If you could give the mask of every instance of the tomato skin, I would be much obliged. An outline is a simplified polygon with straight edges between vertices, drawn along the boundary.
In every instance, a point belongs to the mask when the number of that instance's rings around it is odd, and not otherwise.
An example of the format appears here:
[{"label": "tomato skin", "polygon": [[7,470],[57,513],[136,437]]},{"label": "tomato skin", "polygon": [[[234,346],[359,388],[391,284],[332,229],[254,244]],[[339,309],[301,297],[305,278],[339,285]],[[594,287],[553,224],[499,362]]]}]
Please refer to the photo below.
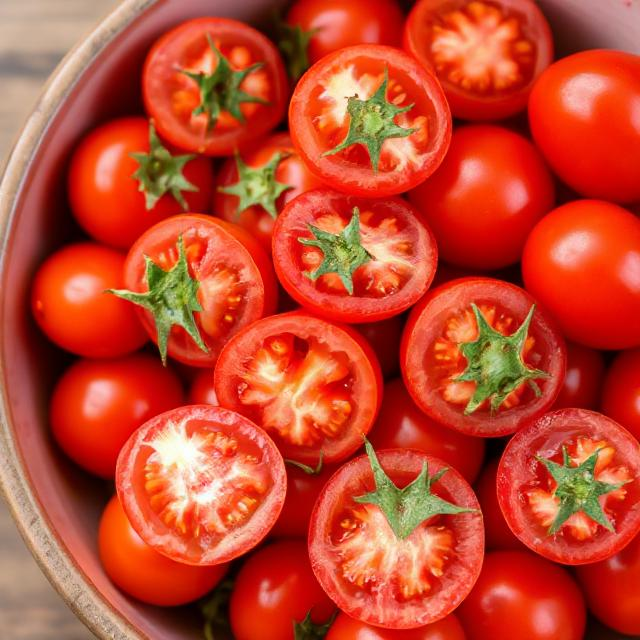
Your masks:
[{"label": "tomato skin", "polygon": [[101,519],[98,535],[98,543],[100,559],[105,571],[109,577],[122,591],[145,603],[165,607],[182,605],[198,599],[214,588],[226,573],[229,565],[223,564],[211,567],[196,567],[176,562],[160,554],[144,543],[131,526],[117,497],[115,495],[106,506]]},{"label": "tomato skin", "polygon": [[586,346],[599,349],[622,349],[640,345],[640,272],[634,267],[640,260],[640,220],[628,211],[610,203],[592,200],[579,200],[561,206],[550,213],[535,226],[525,244],[522,260],[523,276],[526,288],[557,320],[564,335],[569,339]]},{"label": "tomato skin", "polygon": [[[599,405],[605,366],[603,356],[601,352],[567,341],[567,368],[562,388],[554,404],[555,409],[572,407],[588,409],[596,409]],[[620,422],[624,427],[624,422],[614,416],[610,416]]]},{"label": "tomato skin", "polygon": [[49,256],[38,269],[32,286],[31,303],[34,318],[47,337],[58,346],[77,355],[92,358],[107,358],[121,356],[136,350],[147,341],[147,336],[134,311],[126,301],[104,293],[109,288],[120,288],[124,285],[123,270],[126,257],[119,252],[95,243],[85,242],[67,245]]},{"label": "tomato skin", "polygon": [[521,551],[497,551],[486,554],[481,574],[472,591],[456,612],[464,627],[468,640],[504,639],[519,640],[582,640],[586,623],[586,611],[583,597],[571,576],[563,569],[529,552]]},{"label": "tomato skin", "polygon": [[538,79],[531,93],[529,104],[529,120],[534,140],[557,175],[573,189],[585,197],[624,203],[640,200],[640,168],[635,160],[640,154],[640,124],[637,117],[637,104],[640,99],[640,57],[620,51],[592,50],[577,53],[559,60],[548,68]]},{"label": "tomato skin", "polygon": [[213,381],[214,381],[212,371],[208,369],[200,369],[194,377],[189,390],[188,397],[189,404],[209,404],[215,406],[219,405],[215,391]]},{"label": "tomato skin", "polygon": [[399,374],[400,366],[398,353],[399,353],[400,342],[404,325],[404,316],[393,316],[384,320],[371,323],[359,323],[356,328],[359,333],[363,335],[374,351],[380,364],[383,376],[385,380],[391,379]]},{"label": "tomato skin", "polygon": [[640,440],[640,348],[623,352],[617,355],[607,372],[602,391],[602,409],[603,413],[618,422],[633,434],[636,439]]},{"label": "tomato skin", "polygon": [[457,128],[453,134],[449,150],[438,170],[427,180],[410,192],[409,197],[431,229],[436,237],[441,258],[452,265],[487,270],[499,269],[519,261],[527,237],[536,222],[554,207],[555,193],[553,181],[541,155],[526,138],[505,128],[491,125],[471,125]]},{"label": "tomato skin", "polygon": [[314,623],[323,624],[331,617],[335,607],[318,583],[311,569],[306,546],[303,541],[290,540],[272,543],[260,549],[247,559],[237,576],[230,602],[230,619],[233,636],[236,640],[294,640],[294,621],[301,623],[309,612]]},{"label": "tomato skin", "polygon": [[136,429],[153,416],[183,404],[183,393],[180,381],[170,369],[163,367],[158,358],[144,354],[135,354],[118,359],[108,360],[79,360],[69,367],[58,381],[51,398],[50,419],[54,437],[66,454],[82,467],[92,473],[108,479],[113,479],[118,455],[123,445]]}]

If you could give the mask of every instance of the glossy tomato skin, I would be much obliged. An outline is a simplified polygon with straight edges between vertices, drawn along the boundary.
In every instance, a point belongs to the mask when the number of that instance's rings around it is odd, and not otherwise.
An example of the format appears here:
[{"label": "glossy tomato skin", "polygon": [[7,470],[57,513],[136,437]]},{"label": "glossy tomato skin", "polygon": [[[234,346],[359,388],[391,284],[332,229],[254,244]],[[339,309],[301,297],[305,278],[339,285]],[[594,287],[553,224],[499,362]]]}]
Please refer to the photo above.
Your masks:
[{"label": "glossy tomato skin", "polygon": [[540,76],[532,91],[529,103],[529,122],[534,139],[556,174],[574,190],[584,196],[621,203],[628,203],[640,200],[640,168],[634,160],[640,153],[640,123],[637,117],[637,104],[640,99],[640,56],[619,51],[591,50],[577,53],[557,61]]},{"label": "glossy tomato skin", "polygon": [[607,372],[602,391],[602,412],[619,423],[633,434],[636,439],[640,440],[640,348],[623,352],[617,355]]},{"label": "glossy tomato skin", "polygon": [[586,623],[586,612],[583,596],[571,576],[562,568],[526,551],[496,551],[486,554],[482,571],[474,588],[456,612],[462,622],[468,640],[504,639],[519,640],[582,640]]},{"label": "glossy tomato skin", "polygon": [[65,453],[84,469],[107,479],[113,479],[118,455],[123,445],[134,431],[153,416],[183,404],[183,390],[179,379],[171,370],[163,366],[158,358],[147,354],[134,354],[123,358],[106,360],[79,360],[66,370],[57,383],[51,399],[50,410],[50,421],[54,437]]},{"label": "glossy tomato skin", "polygon": [[356,326],[358,332],[362,334],[374,351],[380,364],[384,379],[388,380],[398,375],[400,370],[399,357],[398,356],[401,338],[405,320],[404,316],[393,316],[384,320],[371,323],[361,323]]},{"label": "glossy tomato skin", "polygon": [[369,438],[375,449],[416,449],[439,458],[461,473],[469,483],[473,483],[480,472],[485,450],[485,443],[483,439],[468,436],[442,426],[430,418],[417,407],[406,389],[401,379],[394,379],[385,384],[383,400],[378,418],[370,434]]},{"label": "glossy tomato skin", "polygon": [[105,571],[109,577],[122,591],[145,603],[163,607],[178,606],[197,600],[213,589],[226,573],[229,566],[225,564],[209,567],[196,567],[177,562],[160,554],[144,543],[129,523],[117,496],[114,496],[106,506],[101,519],[98,535],[98,544],[100,559]]},{"label": "glossy tomato skin", "polygon": [[[81,142],[72,155],[68,181],[68,191],[72,213],[82,228],[95,240],[116,248],[127,250],[144,231],[162,219],[184,212],[183,206],[170,194],[164,194],[151,209],[146,209],[145,194],[139,190],[140,183],[134,176],[140,165],[130,154],[137,153],[149,153],[149,122],[143,117],[128,117],[111,121],[91,131]],[[213,171],[210,159],[198,155],[185,164],[182,176],[198,190],[182,192],[189,211],[206,213],[209,209],[212,192]],[[170,149],[172,155],[182,155],[177,150]]]},{"label": "glossy tomato skin", "polygon": [[523,276],[526,288],[557,320],[564,335],[569,339],[589,347],[600,349],[623,349],[640,345],[640,272],[634,267],[640,260],[640,220],[628,211],[610,203],[592,200],[578,200],[559,207],[546,216],[535,226],[525,244],[522,260]]},{"label": "glossy tomato skin", "polygon": [[553,208],[555,197],[553,180],[541,155],[528,139],[506,128],[489,125],[470,125],[457,128],[453,134],[449,150],[443,162],[434,175],[410,192],[409,197],[436,237],[441,258],[452,265],[483,270],[499,269],[519,261],[527,236],[538,220]]},{"label": "glossy tomato skin", "polygon": [[[572,407],[588,409],[595,409],[599,406],[605,369],[604,357],[601,352],[567,341],[567,369],[562,388],[554,404],[555,409]],[[618,418],[611,416],[619,422],[624,425],[623,421]]]},{"label": "glossy tomato skin", "polygon": [[192,380],[188,395],[188,400],[190,404],[208,404],[218,406],[217,398],[215,394],[213,372],[209,369],[199,369],[197,373]]},{"label": "glossy tomato skin", "polygon": [[305,541],[288,540],[269,544],[256,552],[244,563],[236,579],[230,602],[230,619],[233,636],[236,640],[294,640],[294,622],[302,622],[310,611],[313,623],[320,624],[326,623],[335,610],[335,606],[319,585],[311,569]]},{"label": "glossy tomato skin", "polygon": [[104,293],[109,288],[120,288],[124,285],[123,272],[126,257],[117,251],[95,243],[84,242],[65,246],[48,257],[37,271],[31,293],[31,305],[34,318],[47,337],[58,346],[77,355],[92,358],[118,357],[134,351],[147,342],[147,336],[134,311],[126,301]]}]

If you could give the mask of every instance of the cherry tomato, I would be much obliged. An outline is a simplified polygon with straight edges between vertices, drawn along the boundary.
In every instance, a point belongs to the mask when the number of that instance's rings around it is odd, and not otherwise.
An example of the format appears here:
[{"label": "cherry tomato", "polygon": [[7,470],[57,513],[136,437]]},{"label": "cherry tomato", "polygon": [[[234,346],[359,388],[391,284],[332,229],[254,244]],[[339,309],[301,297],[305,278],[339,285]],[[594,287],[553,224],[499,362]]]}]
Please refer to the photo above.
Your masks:
[{"label": "cherry tomato", "polygon": [[142,87],[145,108],[154,121],[161,136],[179,148],[214,156],[231,154],[237,146],[265,134],[275,127],[284,115],[288,90],[284,66],[277,50],[267,37],[245,23],[225,18],[204,17],[187,21],[164,34],[151,48],[143,69]]},{"label": "cherry tomato", "polygon": [[349,323],[370,322],[396,315],[413,305],[427,290],[434,276],[437,262],[437,246],[432,234],[419,220],[414,209],[404,199],[396,198],[370,200],[350,196],[328,189],[319,189],[303,194],[286,206],[276,222],[273,237],[273,259],[278,278],[289,294],[309,311],[326,318]]},{"label": "cherry tomato", "polygon": [[162,555],[143,542],[131,526],[117,497],[115,495],[106,506],[101,519],[98,535],[98,543],[100,559],[107,575],[122,591],[145,603],[164,607],[182,605],[198,599],[214,588],[227,571],[228,565],[224,564],[210,567],[196,567],[174,561]]},{"label": "cherry tomato", "polygon": [[526,551],[496,551],[486,555],[481,574],[473,590],[456,612],[465,628],[467,640],[583,640],[586,622],[586,613],[584,601],[579,589],[569,574],[562,568]]},{"label": "cherry tomato", "polygon": [[[294,640],[294,627],[303,625],[308,613],[311,623],[321,625],[330,619],[335,607],[318,583],[311,568],[305,542],[292,540],[273,543],[259,550],[244,563],[236,579],[230,602],[230,619],[233,636],[236,640]],[[312,636],[295,633],[295,638]]]},{"label": "cherry tomato", "polygon": [[333,188],[355,195],[381,197],[402,193],[415,186],[431,175],[440,164],[448,148],[451,135],[451,116],[443,92],[436,78],[420,66],[412,57],[397,49],[380,45],[359,45],[342,49],[321,59],[302,77],[295,90],[290,104],[289,119],[293,143],[311,170]]},{"label": "cherry tomato", "polygon": [[[553,407],[557,409],[573,407],[577,408],[594,409],[600,405],[600,398],[605,366],[603,356],[601,352],[576,344],[567,342],[567,367],[563,385]],[[623,422],[612,415],[619,422]]]},{"label": "cherry tomato", "polygon": [[119,455],[116,473],[116,483],[119,498],[132,526],[143,540],[157,551],[177,561],[195,565],[214,565],[229,561],[245,553],[261,541],[278,518],[286,493],[286,474],[282,458],[271,439],[257,426],[239,414],[211,405],[191,405],[160,414],[147,422],[130,437]]},{"label": "cherry tomato", "polygon": [[401,366],[407,389],[420,409],[437,422],[467,434],[478,436],[500,436],[513,433],[546,411],[552,404],[562,384],[566,363],[566,353],[562,338],[546,314],[536,304],[526,291],[506,282],[487,278],[465,278],[452,281],[431,291],[413,308],[405,327],[401,348]]},{"label": "cherry tomato", "polygon": [[602,349],[621,349],[640,345],[640,268],[640,220],[628,211],[615,205],[599,201],[578,200],[557,208],[540,221],[530,234],[523,251],[522,266],[525,287],[556,318],[566,338],[587,346]]},{"label": "cherry tomato", "polygon": [[213,372],[209,369],[200,369],[193,379],[189,390],[188,399],[190,404],[208,404],[218,406],[219,404],[215,393]]},{"label": "cherry tomato", "polygon": [[592,50],[577,53],[559,60],[542,73],[532,91],[529,104],[529,120],[534,140],[558,176],[574,190],[584,196],[622,203],[640,201],[640,166],[636,159],[640,156],[640,120],[637,115],[638,103],[640,99],[640,56],[618,51]]},{"label": "cherry tomato", "polygon": [[118,357],[134,351],[147,342],[147,336],[134,311],[127,302],[105,294],[106,289],[122,287],[125,256],[114,250],[97,244],[85,242],[66,246],[49,256],[37,271],[31,293],[32,312],[38,325],[50,340],[64,349],[78,355],[93,358]]},{"label": "cherry tomato", "polygon": [[153,416],[183,404],[183,393],[180,381],[170,369],[163,367],[157,358],[144,354],[136,354],[113,360],[79,360],[66,370],[55,387],[50,404],[50,420],[53,434],[61,448],[78,464],[90,472],[109,479],[113,479],[118,455],[123,445],[135,430]]},{"label": "cherry tomato", "polygon": [[607,372],[602,392],[602,412],[618,422],[634,435],[636,439],[640,440],[640,348],[620,353],[615,359]]},{"label": "cherry tomato", "polygon": [[399,350],[402,333],[404,325],[404,316],[393,316],[384,320],[370,323],[359,323],[356,328],[359,333],[363,335],[374,351],[380,364],[382,373],[385,379],[389,379],[398,375],[400,370],[399,355]]},{"label": "cherry tomato", "polygon": [[453,135],[450,148],[442,164],[433,176],[409,193],[410,199],[434,233],[442,259],[453,265],[486,270],[498,269],[519,261],[527,236],[538,220],[553,208],[555,196],[553,180],[539,152],[526,138],[505,128],[489,125],[472,125],[457,128]]}]

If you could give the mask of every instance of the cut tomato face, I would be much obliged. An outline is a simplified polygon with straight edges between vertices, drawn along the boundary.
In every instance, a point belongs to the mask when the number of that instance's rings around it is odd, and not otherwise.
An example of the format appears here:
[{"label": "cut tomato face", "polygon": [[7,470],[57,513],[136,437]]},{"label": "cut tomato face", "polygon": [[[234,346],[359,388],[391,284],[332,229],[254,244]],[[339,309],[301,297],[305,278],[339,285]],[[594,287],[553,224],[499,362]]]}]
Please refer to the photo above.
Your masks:
[{"label": "cut tomato face", "polygon": [[410,56],[397,49],[380,45],[360,45],[342,49],[321,59],[300,80],[292,97],[289,114],[292,139],[300,154],[313,172],[336,189],[357,195],[381,197],[401,193],[423,181],[438,167],[449,145],[451,134],[451,115],[439,82]]},{"label": "cut tomato face", "polygon": [[513,433],[548,409],[556,398],[563,381],[566,365],[566,348],[562,338],[549,318],[539,309],[526,291],[512,284],[488,278],[463,278],[445,284],[430,292],[413,308],[404,331],[401,347],[401,365],[406,386],[417,405],[428,415],[445,426],[476,436],[501,436]]},{"label": "cut tomato face", "polygon": [[381,372],[371,348],[357,332],[301,312],[293,312],[261,319],[236,335],[223,350],[216,366],[214,379],[216,394],[221,405],[242,413],[266,430],[275,441],[285,458],[312,465],[318,462],[321,454],[327,463],[345,459],[362,445],[362,438],[370,429],[376,417],[381,398]]},{"label": "cut tomato face", "polygon": [[640,445],[629,433],[614,421],[598,413],[580,409],[563,409],[545,415],[536,422],[517,433],[507,446],[498,468],[497,483],[500,506],[513,533],[525,544],[538,553],[554,561],[569,564],[585,564],[605,559],[625,547],[640,530]]},{"label": "cut tomato face", "polygon": [[277,49],[264,35],[246,24],[231,19],[207,17],[187,21],[162,36],[151,49],[144,64],[142,85],[145,108],[163,137],[179,148],[208,155],[228,155],[245,142],[265,134],[276,126],[284,114],[288,90],[285,70]]},{"label": "cut tomato face", "polygon": [[277,275],[287,292],[302,305],[318,315],[349,323],[381,320],[402,312],[416,302],[427,290],[434,276],[437,262],[437,247],[431,232],[419,221],[417,214],[409,204],[399,198],[371,200],[349,196],[327,189],[318,189],[302,195],[290,203],[279,217],[274,230],[273,257]]},{"label": "cut tomato face", "polygon": [[426,68],[434,71],[442,85],[454,116],[470,120],[497,120],[510,116],[524,109],[534,80],[553,60],[553,43],[550,28],[542,13],[533,0],[418,0],[405,23],[404,48],[417,58]]},{"label": "cut tomato face", "polygon": [[361,456],[341,467],[325,486],[314,508],[309,533],[309,553],[313,569],[321,585],[342,611],[354,618],[373,625],[397,629],[416,628],[443,618],[462,602],[476,581],[482,565],[484,538],[482,519],[477,500],[470,486],[461,476],[438,459],[421,452],[410,450],[383,450],[376,455],[367,443],[367,455]]}]

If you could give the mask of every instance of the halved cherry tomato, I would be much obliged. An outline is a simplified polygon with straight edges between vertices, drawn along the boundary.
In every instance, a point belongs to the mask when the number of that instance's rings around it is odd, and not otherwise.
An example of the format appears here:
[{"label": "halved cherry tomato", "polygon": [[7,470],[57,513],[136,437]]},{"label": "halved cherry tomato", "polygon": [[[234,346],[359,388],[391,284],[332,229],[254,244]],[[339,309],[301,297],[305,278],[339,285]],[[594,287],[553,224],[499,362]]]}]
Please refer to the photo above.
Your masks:
[{"label": "halved cherry tomato", "polygon": [[604,415],[581,409],[563,409],[545,415],[536,422],[519,431],[509,442],[502,456],[497,477],[497,487],[499,503],[508,524],[516,536],[534,551],[554,561],[569,564],[581,564],[599,561],[613,555],[631,541],[640,530],[640,445],[625,429]]},{"label": "halved cherry tomato", "polygon": [[319,189],[305,193],[286,206],[276,222],[273,239],[273,261],[280,282],[291,296],[307,309],[323,317],[349,323],[381,320],[406,310],[426,292],[434,276],[437,262],[437,247],[433,235],[419,220],[416,211],[405,201],[399,198],[369,200],[350,196],[328,189]]},{"label": "halved cherry tomato", "polygon": [[223,350],[215,369],[215,390],[221,405],[244,414],[266,430],[273,437],[285,458],[312,465],[318,464],[321,451],[325,462],[344,460],[362,445],[362,437],[370,430],[378,411],[381,399],[382,383],[380,369],[371,348],[356,331],[301,312],[292,312],[266,318],[254,323],[234,336]]},{"label": "halved cherry tomato", "polygon": [[602,390],[602,412],[626,428],[636,439],[640,440],[640,348],[623,352],[617,355],[607,372]]},{"label": "halved cherry tomato", "polygon": [[397,49],[380,45],[360,45],[342,49],[321,59],[302,77],[295,90],[290,104],[289,118],[293,142],[310,169],[333,188],[355,195],[382,197],[403,192],[417,185],[434,172],[441,162],[449,145],[451,134],[451,116],[443,92],[436,78],[424,69],[412,57]]},{"label": "halved cherry tomato", "polygon": [[[566,408],[574,408],[595,409],[599,406],[605,367],[604,358],[601,352],[567,341],[567,366],[563,385],[553,406],[555,409]],[[614,415],[610,415],[616,420],[625,426],[624,422]]]},{"label": "halved cherry tomato", "polygon": [[285,70],[278,51],[268,38],[245,23],[225,18],[204,17],[187,21],[164,34],[150,50],[144,65],[142,85],[145,107],[163,138],[180,148],[213,156],[231,154],[236,147],[273,129],[284,116],[288,91]]},{"label": "halved cherry tomato", "polygon": [[384,320],[370,323],[360,323],[355,327],[359,333],[363,335],[374,351],[380,364],[382,373],[385,379],[390,379],[398,375],[400,370],[399,355],[399,348],[405,320],[404,315],[400,316],[393,316]]},{"label": "halved cherry tomato", "polygon": [[215,392],[213,372],[209,369],[200,369],[193,379],[189,391],[188,398],[189,404],[210,404],[214,406],[219,406]]},{"label": "halved cherry tomato", "polygon": [[278,518],[286,493],[286,474],[282,458],[272,440],[257,426],[237,413],[208,405],[191,405],[166,412],[148,421],[131,436],[120,453],[116,474],[118,496],[133,527],[143,540],[157,551],[177,561],[195,565],[214,565],[231,560],[245,553],[263,539]]},{"label": "halved cherry tomato", "polygon": [[454,280],[431,291],[413,308],[406,325],[401,346],[401,365],[406,386],[417,405],[430,417],[448,427],[476,436],[500,436],[513,433],[546,411],[552,404],[562,385],[566,363],[566,352],[563,340],[547,315],[535,305],[533,298],[521,288],[503,281],[479,277]]},{"label": "halved cherry tomato", "polygon": [[524,110],[535,79],[553,60],[553,40],[548,22],[533,0],[418,0],[405,23],[404,48],[415,56],[426,68],[434,71],[443,87],[454,117],[472,120],[495,120],[502,119]]}]

